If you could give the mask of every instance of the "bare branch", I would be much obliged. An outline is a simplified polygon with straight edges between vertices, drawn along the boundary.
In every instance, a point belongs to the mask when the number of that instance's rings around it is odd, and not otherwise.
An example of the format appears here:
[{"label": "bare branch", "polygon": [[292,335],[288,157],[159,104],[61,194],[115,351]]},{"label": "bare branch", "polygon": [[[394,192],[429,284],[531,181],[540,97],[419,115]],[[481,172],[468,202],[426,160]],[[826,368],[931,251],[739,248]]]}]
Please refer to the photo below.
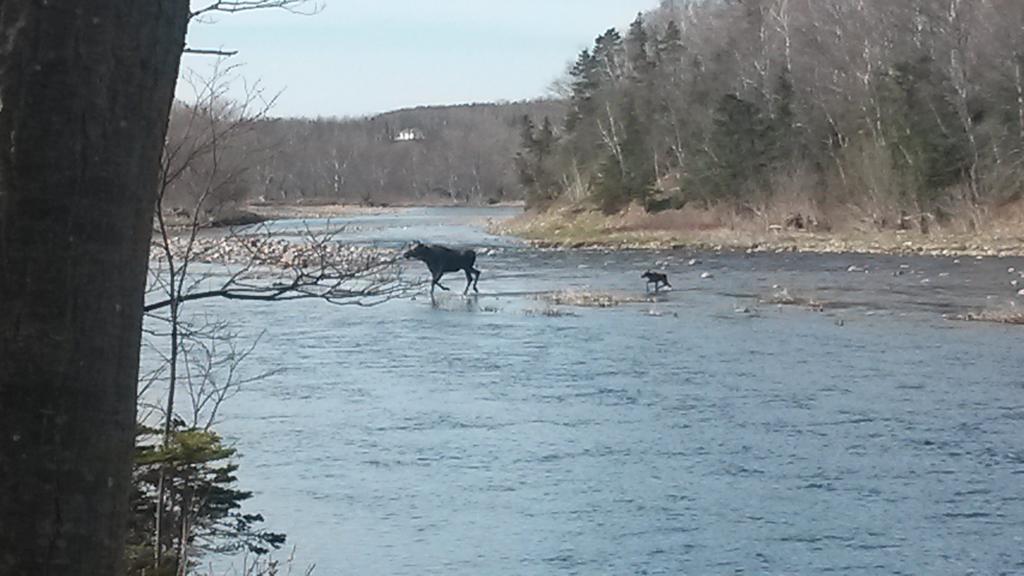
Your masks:
[{"label": "bare branch", "polygon": [[221,57],[230,57],[238,54],[237,50],[204,49],[200,49],[188,47],[184,47],[183,53],[187,54],[202,55],[209,55]]},{"label": "bare branch", "polygon": [[291,13],[303,15],[314,15],[323,9],[322,2],[311,0],[216,0],[190,13],[190,19],[195,19],[213,13],[235,13],[266,9],[280,9]]}]

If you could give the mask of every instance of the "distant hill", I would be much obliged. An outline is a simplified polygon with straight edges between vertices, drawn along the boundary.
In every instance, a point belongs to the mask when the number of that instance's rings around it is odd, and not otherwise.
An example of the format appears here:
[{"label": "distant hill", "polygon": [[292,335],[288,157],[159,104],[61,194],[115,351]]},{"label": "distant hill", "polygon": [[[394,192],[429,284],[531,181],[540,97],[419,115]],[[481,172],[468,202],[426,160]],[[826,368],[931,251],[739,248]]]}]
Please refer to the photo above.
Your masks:
[{"label": "distant hill", "polygon": [[418,107],[362,118],[254,118],[246,103],[219,100],[215,95],[196,104],[176,103],[171,113],[164,159],[163,212],[175,221],[189,219],[198,208],[201,222],[225,221],[238,217],[246,204],[313,204],[336,203],[372,205],[420,204],[450,204],[473,205],[524,200],[524,190],[517,177],[515,158],[524,124],[544,121],[562,123],[566,104],[553,100]]},{"label": "distant hill", "polygon": [[566,107],[560,101],[540,101],[419,107],[394,111],[367,118],[341,119],[276,119],[259,121],[254,131],[259,146],[274,151],[254,169],[249,184],[249,198],[272,202],[336,202],[371,204],[426,203],[477,204],[522,200],[524,196],[513,165],[524,116],[561,122]]}]

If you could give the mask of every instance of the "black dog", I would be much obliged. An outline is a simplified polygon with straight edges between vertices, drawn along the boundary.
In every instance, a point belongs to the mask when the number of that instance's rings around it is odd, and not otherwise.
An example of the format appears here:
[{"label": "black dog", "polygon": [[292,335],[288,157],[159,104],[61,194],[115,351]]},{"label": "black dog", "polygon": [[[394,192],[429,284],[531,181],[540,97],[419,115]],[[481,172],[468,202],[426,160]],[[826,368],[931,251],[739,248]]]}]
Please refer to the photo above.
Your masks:
[{"label": "black dog", "polygon": [[667,274],[649,270],[640,276],[647,280],[647,288],[649,291],[649,285],[653,283],[656,294],[659,290],[661,284],[667,287],[672,287],[668,280]]},{"label": "black dog", "polygon": [[481,272],[474,268],[476,254],[472,249],[462,250],[457,250],[438,245],[429,245],[416,241],[411,248],[404,253],[404,258],[421,260],[427,265],[432,275],[431,294],[433,296],[435,285],[441,287],[444,291],[450,290],[439,282],[444,273],[462,270],[466,273],[467,284],[463,294],[467,294],[471,284],[474,291],[478,293],[477,284]]}]

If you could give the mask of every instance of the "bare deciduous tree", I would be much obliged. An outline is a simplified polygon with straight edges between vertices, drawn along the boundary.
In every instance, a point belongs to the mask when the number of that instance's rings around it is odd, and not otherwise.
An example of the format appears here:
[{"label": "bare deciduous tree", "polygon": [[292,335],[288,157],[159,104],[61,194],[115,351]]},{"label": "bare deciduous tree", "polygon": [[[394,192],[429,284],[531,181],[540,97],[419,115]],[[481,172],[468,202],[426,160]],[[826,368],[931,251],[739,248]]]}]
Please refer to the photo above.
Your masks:
[{"label": "bare deciduous tree", "polygon": [[[193,79],[197,98],[179,110],[179,122],[168,138],[165,147],[155,219],[157,232],[150,269],[150,282],[144,309],[151,319],[149,348],[160,353],[165,362],[150,374],[142,387],[149,393],[163,392],[162,401],[146,400],[145,408],[160,415],[162,451],[170,453],[180,422],[188,429],[210,430],[222,403],[253,377],[240,377],[239,366],[252,349],[242,348],[225,323],[207,319],[197,322],[184,312],[187,303],[209,299],[262,301],[266,302],[311,299],[339,305],[373,305],[404,293],[406,286],[400,281],[393,252],[348,247],[335,240],[338,229],[306,229],[297,240],[277,238],[267,226],[215,236],[199,236],[209,219],[204,216],[225,203],[224,192],[236,188],[261,155],[273,154],[267,146],[254,152],[249,135],[256,121],[265,115],[273,100],[263,100],[258,88],[237,104],[225,98],[232,71],[231,67],[204,79]],[[167,467],[157,468],[152,570],[174,566],[182,575],[190,564],[190,548],[202,503],[191,498],[169,498]],[[183,211],[177,227],[170,225],[168,217]],[[188,394],[183,407],[176,397],[180,387]],[[164,209],[175,190],[173,210]],[[168,502],[177,502],[181,509],[168,511]]]}]

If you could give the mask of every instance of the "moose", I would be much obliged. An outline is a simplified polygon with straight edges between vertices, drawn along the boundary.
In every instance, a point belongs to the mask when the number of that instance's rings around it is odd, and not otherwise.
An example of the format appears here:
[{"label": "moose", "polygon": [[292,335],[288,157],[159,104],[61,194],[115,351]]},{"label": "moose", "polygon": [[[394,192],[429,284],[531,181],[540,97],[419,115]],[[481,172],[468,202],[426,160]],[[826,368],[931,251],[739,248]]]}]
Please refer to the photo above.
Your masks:
[{"label": "moose", "polygon": [[435,286],[439,286],[443,290],[450,290],[439,282],[444,273],[461,270],[465,272],[467,283],[463,294],[467,294],[471,284],[474,292],[478,292],[477,285],[481,272],[474,268],[476,253],[472,249],[460,250],[454,249],[439,245],[423,244],[417,240],[403,255],[405,259],[415,259],[423,261],[432,274],[431,291],[432,298]]},{"label": "moose", "polygon": [[667,274],[648,270],[640,277],[647,280],[648,291],[650,284],[654,284],[655,294],[659,291],[660,284],[666,287],[672,287],[668,280]]}]

